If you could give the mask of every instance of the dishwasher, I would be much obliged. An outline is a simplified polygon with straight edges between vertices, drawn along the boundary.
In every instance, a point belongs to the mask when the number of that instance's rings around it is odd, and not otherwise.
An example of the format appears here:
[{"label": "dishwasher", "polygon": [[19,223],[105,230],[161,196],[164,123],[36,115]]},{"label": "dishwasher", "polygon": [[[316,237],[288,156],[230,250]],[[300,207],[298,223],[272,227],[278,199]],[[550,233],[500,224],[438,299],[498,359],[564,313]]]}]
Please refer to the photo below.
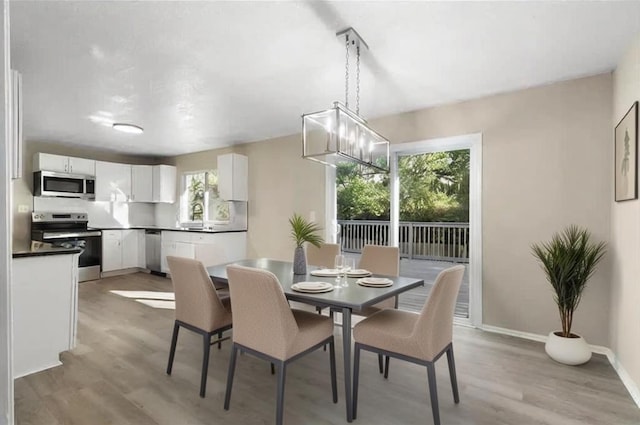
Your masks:
[{"label": "dishwasher", "polygon": [[146,262],[146,268],[155,274],[162,274],[161,265],[161,230],[146,229],[145,232],[145,240]]}]

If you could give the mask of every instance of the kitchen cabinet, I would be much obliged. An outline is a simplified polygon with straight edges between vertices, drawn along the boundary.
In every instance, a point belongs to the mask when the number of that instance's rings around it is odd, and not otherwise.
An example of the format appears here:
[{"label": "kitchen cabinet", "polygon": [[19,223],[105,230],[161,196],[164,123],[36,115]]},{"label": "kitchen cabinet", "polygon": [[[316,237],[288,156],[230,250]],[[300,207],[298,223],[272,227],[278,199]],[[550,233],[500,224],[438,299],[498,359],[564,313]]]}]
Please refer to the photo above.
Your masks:
[{"label": "kitchen cabinet", "polygon": [[13,309],[12,323],[13,327],[13,376],[16,378],[60,365],[60,353],[74,348],[76,343],[78,296],[78,254],[57,255],[14,258],[12,262],[11,294]]},{"label": "kitchen cabinet", "polygon": [[41,153],[36,153],[34,156],[33,171],[50,171],[83,175],[94,176],[96,175],[96,161],[88,159]]},{"label": "kitchen cabinet", "polygon": [[144,230],[130,229],[125,229],[121,230],[103,230],[102,235],[102,272],[107,272],[132,268],[145,268],[145,255]]},{"label": "kitchen cabinet", "polygon": [[210,266],[240,260],[246,258],[246,232],[212,233],[180,231],[162,231],[161,254],[162,258],[161,271],[165,273],[170,273],[166,259],[167,256],[175,256],[196,259],[202,262],[206,267]]},{"label": "kitchen cabinet", "polygon": [[95,174],[95,201],[121,202],[125,202],[131,199],[132,177],[131,165],[107,162],[96,161],[95,166],[96,173]]},{"label": "kitchen cabinet", "polygon": [[153,202],[153,167],[148,165],[131,165],[131,196],[130,200],[134,202]]},{"label": "kitchen cabinet", "polygon": [[176,198],[176,186],[177,174],[176,167],[168,165],[157,165],[153,167],[153,177],[152,200],[153,202],[166,203],[174,203]]},{"label": "kitchen cabinet", "polygon": [[169,268],[167,260],[167,256],[171,256],[189,258],[195,258],[195,249],[193,244],[185,242],[180,242],[170,241],[168,242],[161,242],[161,248],[162,256],[161,271],[165,273],[170,273]]},{"label": "kitchen cabinet", "polygon": [[217,159],[218,188],[220,198],[229,201],[248,201],[248,158],[243,155],[233,153],[229,154],[219,155]]}]

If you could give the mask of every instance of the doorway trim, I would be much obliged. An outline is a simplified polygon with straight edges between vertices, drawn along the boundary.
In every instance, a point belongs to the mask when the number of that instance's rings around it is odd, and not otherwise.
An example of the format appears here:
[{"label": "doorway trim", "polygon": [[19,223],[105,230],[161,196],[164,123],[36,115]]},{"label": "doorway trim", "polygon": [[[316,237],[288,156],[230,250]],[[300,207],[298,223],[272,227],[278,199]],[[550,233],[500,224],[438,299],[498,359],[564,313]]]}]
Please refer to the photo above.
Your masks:
[{"label": "doorway trim", "polygon": [[466,149],[470,149],[469,225],[470,229],[470,250],[469,271],[470,293],[469,320],[455,320],[476,327],[481,327],[483,322],[482,297],[482,144],[482,133],[475,133],[466,135],[395,144],[391,144],[390,173],[390,245],[399,246],[398,236],[399,216],[399,191],[398,158],[400,156]]}]

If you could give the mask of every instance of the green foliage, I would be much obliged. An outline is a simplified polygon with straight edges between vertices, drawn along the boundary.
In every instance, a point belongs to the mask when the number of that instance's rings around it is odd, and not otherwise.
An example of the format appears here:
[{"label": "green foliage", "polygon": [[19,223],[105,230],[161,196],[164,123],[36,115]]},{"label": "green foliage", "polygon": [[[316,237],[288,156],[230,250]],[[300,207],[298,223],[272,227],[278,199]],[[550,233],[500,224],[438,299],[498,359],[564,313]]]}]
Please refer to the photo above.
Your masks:
[{"label": "green foliage", "polygon": [[321,236],[317,234],[321,229],[316,223],[310,222],[305,219],[296,213],[288,220],[291,226],[291,237],[295,242],[297,247],[301,247],[306,242],[310,243],[316,247],[320,247],[324,240]]},{"label": "green foliage", "polygon": [[[461,150],[408,156],[399,158],[400,198],[400,221],[431,221],[468,222],[469,212],[469,164],[470,154],[469,150]],[[343,162],[337,166],[337,190],[338,220],[388,220],[390,212],[389,195],[389,176],[385,174],[362,174],[357,164]]]},{"label": "green foliage", "polygon": [[572,224],[560,233],[554,233],[550,242],[532,245],[532,253],[538,260],[555,292],[554,298],[557,303],[562,324],[562,337],[570,337],[574,311],[577,309],[588,280],[594,273],[597,265],[602,258],[606,251],[606,244],[602,242],[597,243],[591,242],[591,235],[589,231]]}]

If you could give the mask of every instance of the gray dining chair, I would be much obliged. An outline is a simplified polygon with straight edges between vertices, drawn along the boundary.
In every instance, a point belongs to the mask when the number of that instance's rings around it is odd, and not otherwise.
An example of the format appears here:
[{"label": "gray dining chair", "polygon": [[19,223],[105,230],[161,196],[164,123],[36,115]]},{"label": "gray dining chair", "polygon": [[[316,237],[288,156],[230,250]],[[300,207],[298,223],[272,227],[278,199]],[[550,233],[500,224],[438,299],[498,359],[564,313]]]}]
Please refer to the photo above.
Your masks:
[{"label": "gray dining chair", "polygon": [[[222,337],[224,332],[232,327],[232,316],[230,308],[230,301],[228,297],[220,297],[213,284],[203,264],[199,261],[187,258],[168,256],[167,260],[175,293],[175,320],[166,374],[171,375],[180,326],[199,334],[203,337],[203,357],[201,374],[200,397],[205,396],[210,350],[211,345],[217,343],[220,349],[222,341],[228,339]],[[211,337],[217,333],[217,340],[212,342]]]},{"label": "gray dining chair", "polygon": [[239,266],[227,266],[227,272],[234,318],[233,340],[224,405],[225,410],[229,409],[232,388],[238,351],[249,353],[275,364],[277,371],[277,391],[276,424],[281,425],[283,421],[284,392],[286,368],[291,362],[327,344],[329,345],[330,373],[333,401],[337,404],[337,393],[335,351],[332,320],[328,317],[290,308],[277,277],[269,271]]},{"label": "gray dining chair", "polygon": [[357,417],[360,353],[364,350],[426,366],[434,425],[440,425],[435,368],[435,362],[446,352],[454,400],[457,405],[459,399],[452,339],[453,317],[457,297],[465,270],[464,266],[459,265],[443,270],[438,276],[420,314],[399,310],[385,309],[363,320],[354,327],[353,336],[355,341],[354,362],[353,418]]}]

